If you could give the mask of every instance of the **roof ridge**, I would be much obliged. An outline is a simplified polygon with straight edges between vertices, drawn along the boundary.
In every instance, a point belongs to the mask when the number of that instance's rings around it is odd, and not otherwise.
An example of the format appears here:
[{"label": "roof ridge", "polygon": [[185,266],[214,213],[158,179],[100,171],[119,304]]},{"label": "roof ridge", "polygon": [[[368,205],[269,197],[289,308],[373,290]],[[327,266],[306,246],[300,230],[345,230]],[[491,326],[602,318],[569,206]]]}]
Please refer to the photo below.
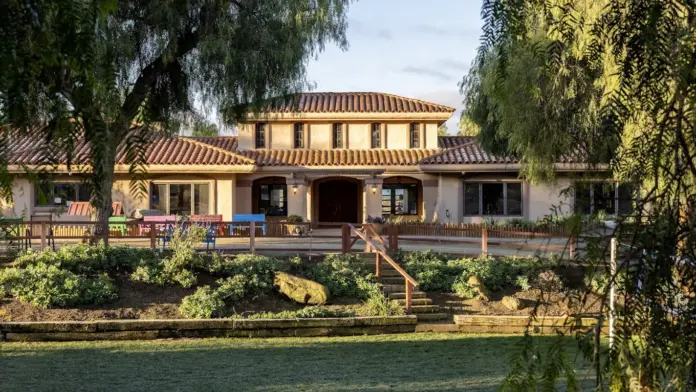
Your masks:
[{"label": "roof ridge", "polygon": [[192,137],[177,136],[176,138],[182,139],[189,143],[191,143],[202,147],[209,148],[228,156],[239,159],[251,164],[256,164],[256,161],[247,157],[227,150],[202,141],[191,138]]}]

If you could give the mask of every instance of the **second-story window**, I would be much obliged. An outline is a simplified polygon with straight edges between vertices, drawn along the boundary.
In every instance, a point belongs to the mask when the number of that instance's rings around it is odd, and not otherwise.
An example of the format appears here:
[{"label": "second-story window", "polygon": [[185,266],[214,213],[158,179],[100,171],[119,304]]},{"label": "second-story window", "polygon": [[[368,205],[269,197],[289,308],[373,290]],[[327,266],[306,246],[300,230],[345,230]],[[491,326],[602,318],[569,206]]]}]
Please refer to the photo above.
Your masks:
[{"label": "second-story window", "polygon": [[333,123],[333,148],[343,148],[343,124],[339,123],[335,123],[334,125]]},{"label": "second-story window", "polygon": [[420,148],[420,127],[418,123],[411,123],[409,128],[410,148]]},{"label": "second-story window", "polygon": [[298,149],[299,148],[304,148],[304,124],[302,123],[295,123],[294,126],[294,148]]},{"label": "second-story window", "polygon": [[256,124],[255,135],[255,147],[258,148],[265,148],[266,146],[266,132],[267,124],[265,123],[258,123]]},{"label": "second-story window", "polygon": [[373,123],[372,125],[371,123],[371,147],[374,148],[381,148],[381,124],[377,123]]}]

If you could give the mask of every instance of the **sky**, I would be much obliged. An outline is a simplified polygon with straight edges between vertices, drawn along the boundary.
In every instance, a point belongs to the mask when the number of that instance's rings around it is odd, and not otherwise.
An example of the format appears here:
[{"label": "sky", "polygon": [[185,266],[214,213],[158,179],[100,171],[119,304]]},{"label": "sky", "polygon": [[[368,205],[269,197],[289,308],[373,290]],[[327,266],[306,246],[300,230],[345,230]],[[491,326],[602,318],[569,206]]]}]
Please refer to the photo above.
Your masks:
[{"label": "sky", "polygon": [[348,20],[347,36],[349,44],[348,51],[343,51],[334,45],[327,45],[326,50],[310,62],[308,69],[308,78],[316,84],[314,91],[334,92],[347,91],[382,92],[420,99],[457,108],[457,112],[447,123],[450,133],[456,133],[462,102],[458,84],[466,74],[476,54],[482,25],[480,16],[481,0],[361,0],[351,4],[347,14]]}]

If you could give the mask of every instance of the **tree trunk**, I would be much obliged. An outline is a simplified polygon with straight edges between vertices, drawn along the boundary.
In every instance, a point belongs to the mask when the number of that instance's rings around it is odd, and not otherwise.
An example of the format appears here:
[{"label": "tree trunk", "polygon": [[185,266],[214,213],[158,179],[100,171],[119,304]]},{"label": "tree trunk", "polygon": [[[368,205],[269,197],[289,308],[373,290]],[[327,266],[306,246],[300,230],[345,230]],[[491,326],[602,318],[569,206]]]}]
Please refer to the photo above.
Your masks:
[{"label": "tree trunk", "polygon": [[97,224],[95,228],[95,240],[103,240],[106,246],[108,245],[109,231],[108,221],[112,214],[112,192],[114,176],[115,156],[117,148],[116,138],[112,136],[112,141],[97,158],[102,167],[101,170],[93,170],[92,177],[93,192],[92,199],[92,203],[96,211],[96,216]]}]

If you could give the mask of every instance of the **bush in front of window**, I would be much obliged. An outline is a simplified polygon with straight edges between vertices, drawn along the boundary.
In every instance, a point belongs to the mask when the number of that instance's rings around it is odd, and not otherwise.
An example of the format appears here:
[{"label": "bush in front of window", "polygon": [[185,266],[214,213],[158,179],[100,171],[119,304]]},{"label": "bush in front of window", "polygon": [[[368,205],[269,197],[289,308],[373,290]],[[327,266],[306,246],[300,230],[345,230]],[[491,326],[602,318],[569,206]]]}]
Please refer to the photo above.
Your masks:
[{"label": "bush in front of window", "polygon": [[298,215],[289,215],[285,220],[285,222],[290,223],[301,223],[304,221],[302,217]]}]

